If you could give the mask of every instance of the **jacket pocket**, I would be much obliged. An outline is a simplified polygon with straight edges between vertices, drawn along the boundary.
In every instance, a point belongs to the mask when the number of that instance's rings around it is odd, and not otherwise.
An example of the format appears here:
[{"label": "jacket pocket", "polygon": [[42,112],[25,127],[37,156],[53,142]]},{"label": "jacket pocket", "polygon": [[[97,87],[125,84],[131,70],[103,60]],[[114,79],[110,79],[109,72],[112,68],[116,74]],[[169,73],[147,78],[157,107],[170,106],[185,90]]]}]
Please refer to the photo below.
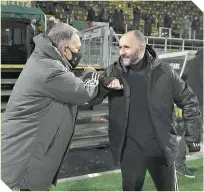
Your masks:
[{"label": "jacket pocket", "polygon": [[169,141],[172,146],[178,146],[179,144],[179,140],[177,135],[169,134],[170,136]]},{"label": "jacket pocket", "polygon": [[168,154],[168,163],[171,164],[175,161],[179,151],[178,144],[179,146],[179,142],[176,135],[168,134],[170,135],[169,140],[169,146],[166,146],[166,150]]},{"label": "jacket pocket", "polygon": [[172,165],[175,160],[176,160],[178,153],[178,146],[174,146],[170,148],[171,147],[166,146],[166,150],[168,155],[168,159],[167,160],[169,165]]},{"label": "jacket pocket", "polygon": [[53,138],[46,151],[44,155],[45,156],[50,152],[55,143],[57,135],[58,135],[59,129],[61,127],[58,127],[56,132]]}]

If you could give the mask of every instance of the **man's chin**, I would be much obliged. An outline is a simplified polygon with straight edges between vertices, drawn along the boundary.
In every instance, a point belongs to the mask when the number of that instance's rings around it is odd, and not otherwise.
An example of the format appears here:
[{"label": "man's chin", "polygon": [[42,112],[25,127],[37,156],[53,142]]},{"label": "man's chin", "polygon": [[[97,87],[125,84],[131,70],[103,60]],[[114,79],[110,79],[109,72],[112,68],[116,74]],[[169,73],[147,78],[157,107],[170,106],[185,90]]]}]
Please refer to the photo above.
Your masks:
[{"label": "man's chin", "polygon": [[130,65],[130,61],[128,60],[123,60],[123,65],[125,66],[129,66]]}]

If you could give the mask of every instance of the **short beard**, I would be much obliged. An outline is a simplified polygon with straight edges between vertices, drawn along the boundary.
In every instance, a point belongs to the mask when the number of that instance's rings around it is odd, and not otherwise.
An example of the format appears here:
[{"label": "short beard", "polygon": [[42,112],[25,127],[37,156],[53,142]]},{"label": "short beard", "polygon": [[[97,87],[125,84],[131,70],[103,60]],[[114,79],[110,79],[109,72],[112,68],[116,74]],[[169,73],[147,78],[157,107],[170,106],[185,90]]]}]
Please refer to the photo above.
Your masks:
[{"label": "short beard", "polygon": [[135,54],[135,55],[131,60],[131,64],[135,64],[139,63],[139,62],[142,58],[141,54],[140,53],[138,49],[136,53]]},{"label": "short beard", "polygon": [[124,62],[124,59],[123,61],[123,65],[127,67],[128,66],[133,64],[137,64],[143,57],[139,51],[138,49],[135,54],[133,56],[129,58],[129,62]]}]

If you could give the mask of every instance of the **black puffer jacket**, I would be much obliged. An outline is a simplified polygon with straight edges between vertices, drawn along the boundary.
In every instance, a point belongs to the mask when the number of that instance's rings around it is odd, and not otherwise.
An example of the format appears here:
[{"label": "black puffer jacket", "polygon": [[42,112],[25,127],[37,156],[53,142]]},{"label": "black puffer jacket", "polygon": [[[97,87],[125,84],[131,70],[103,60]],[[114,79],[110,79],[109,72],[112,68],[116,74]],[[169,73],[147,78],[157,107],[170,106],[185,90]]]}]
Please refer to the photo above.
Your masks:
[{"label": "black puffer jacket", "polygon": [[[147,98],[151,119],[155,129],[157,138],[165,156],[167,165],[172,164],[175,159],[178,146],[178,142],[175,135],[170,133],[175,133],[172,121],[172,114],[175,102],[183,111],[183,117],[185,122],[186,134],[186,141],[199,143],[201,136],[201,118],[197,98],[190,88],[184,81],[180,79],[178,74],[170,67],[161,63],[156,57],[156,53],[147,45],[148,57],[148,63],[150,66],[147,79]],[[108,67],[100,77],[100,89],[97,96],[89,103],[94,104],[98,104],[102,102],[104,98],[108,96],[109,104],[109,136],[110,146],[112,150],[114,162],[117,164],[121,159],[121,153],[124,145],[124,141],[128,121],[129,107],[131,105],[130,100],[130,88],[124,77],[128,70],[121,64],[121,58],[119,61]],[[120,91],[107,89],[107,85],[115,78],[118,78],[125,89]]]},{"label": "black puffer jacket", "polygon": [[188,79],[187,81],[190,86],[193,90],[198,98],[199,103],[202,107],[203,105],[203,49],[200,49],[197,53],[195,57],[189,61],[188,75]]}]

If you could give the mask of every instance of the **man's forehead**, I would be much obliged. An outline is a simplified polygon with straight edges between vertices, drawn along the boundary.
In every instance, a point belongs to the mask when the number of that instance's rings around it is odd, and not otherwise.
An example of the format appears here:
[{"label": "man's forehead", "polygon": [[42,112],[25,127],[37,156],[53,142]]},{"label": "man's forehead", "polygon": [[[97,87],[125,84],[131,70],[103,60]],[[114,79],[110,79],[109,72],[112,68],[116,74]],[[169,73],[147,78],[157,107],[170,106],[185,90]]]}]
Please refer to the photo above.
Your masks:
[{"label": "man's forehead", "polygon": [[126,45],[130,46],[137,43],[136,40],[135,36],[132,34],[126,34],[122,36],[119,43],[121,47],[122,46]]},{"label": "man's forehead", "polygon": [[76,48],[80,47],[79,48],[81,47],[81,43],[80,38],[78,35],[73,35],[70,41],[71,46],[74,47],[78,47]]}]

